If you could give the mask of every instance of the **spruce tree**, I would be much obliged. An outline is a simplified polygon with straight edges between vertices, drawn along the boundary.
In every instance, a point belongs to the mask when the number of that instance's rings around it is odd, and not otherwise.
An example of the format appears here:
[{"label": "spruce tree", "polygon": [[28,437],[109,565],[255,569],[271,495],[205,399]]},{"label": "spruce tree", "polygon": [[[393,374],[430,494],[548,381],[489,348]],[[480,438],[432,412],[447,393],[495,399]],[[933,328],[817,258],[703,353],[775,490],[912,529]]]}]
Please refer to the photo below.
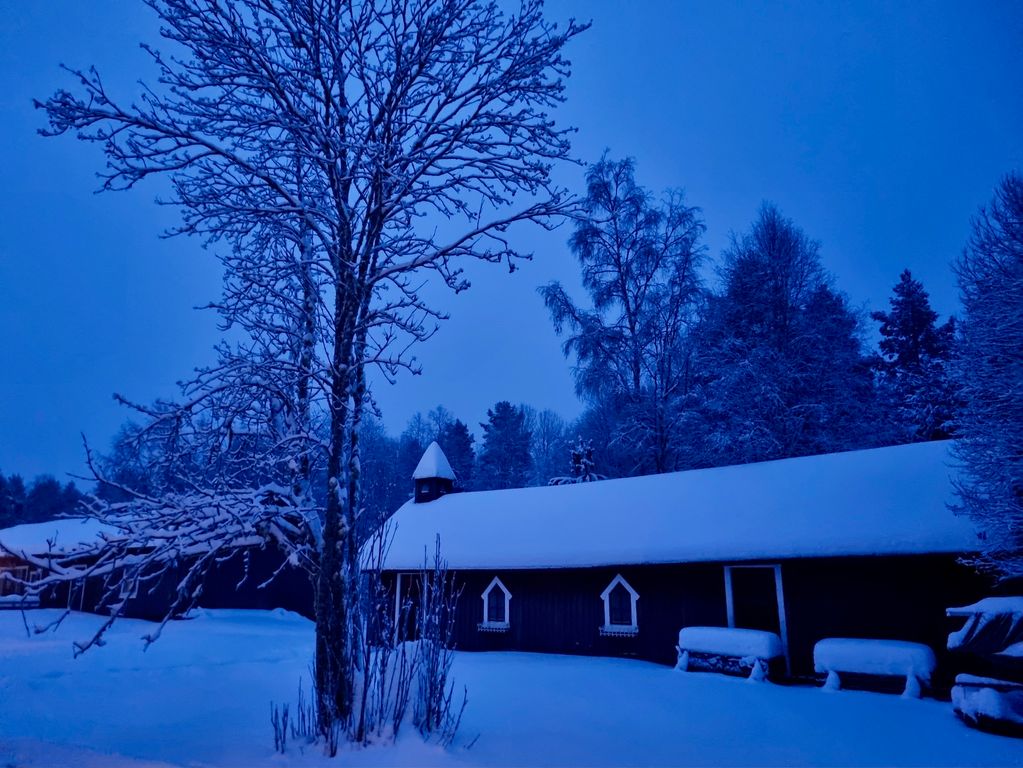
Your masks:
[{"label": "spruce tree", "polygon": [[467,425],[459,420],[455,419],[444,424],[439,431],[436,439],[448,460],[456,476],[455,486],[462,490],[468,490],[473,488],[473,466],[475,461],[474,438],[469,432]]},{"label": "spruce tree", "polygon": [[481,424],[483,431],[483,443],[479,462],[478,487],[485,490],[523,487],[527,484],[532,464],[530,450],[530,433],[526,425],[524,412],[507,401],[501,401],[487,411],[488,421]]},{"label": "spruce tree", "polygon": [[569,476],[556,477],[549,480],[549,485],[569,485],[606,479],[605,476],[596,472],[596,463],[594,459],[594,453],[591,441],[578,438],[570,451],[570,464],[571,472]]},{"label": "spruce tree", "polygon": [[880,323],[880,353],[873,361],[879,394],[885,409],[898,426],[901,438],[913,441],[940,439],[949,437],[954,401],[954,394],[949,370],[954,332],[954,319],[950,319],[940,326],[937,325],[938,315],[930,306],[929,297],[921,282],[913,278],[909,270],[904,270],[894,288],[889,312],[877,311],[871,313],[872,319]]}]

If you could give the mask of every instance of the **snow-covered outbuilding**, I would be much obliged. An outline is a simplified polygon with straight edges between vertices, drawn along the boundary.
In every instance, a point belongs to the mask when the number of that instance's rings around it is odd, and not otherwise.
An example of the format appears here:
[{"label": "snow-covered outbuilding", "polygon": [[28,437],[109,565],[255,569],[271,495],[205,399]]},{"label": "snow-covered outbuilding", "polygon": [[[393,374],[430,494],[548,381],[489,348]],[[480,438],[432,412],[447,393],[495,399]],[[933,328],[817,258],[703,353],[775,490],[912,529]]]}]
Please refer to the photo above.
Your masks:
[{"label": "snow-covered outbuilding", "polygon": [[[462,650],[500,649],[633,656],[672,664],[679,630],[686,626],[723,626],[767,630],[779,634],[793,675],[813,674],[813,644],[826,637],[901,639],[943,648],[946,631],[945,607],[976,600],[989,584],[956,559],[977,549],[978,537],[969,521],[952,513],[954,467],[945,441],[622,479],[555,486],[453,494],[405,503],[392,518],[393,536],[383,570],[387,582],[404,596],[417,591],[424,559],[439,535],[442,553],[460,588],[455,641]],[[446,467],[439,448],[430,447],[428,466]],[[416,483],[434,479],[417,472]]]},{"label": "snow-covered outbuilding", "polygon": [[[66,568],[69,554],[86,566],[98,561],[104,538],[116,538],[124,533],[91,518],[66,518],[0,529],[0,608],[41,605],[45,607],[65,607],[88,612],[108,612],[107,579],[116,577],[117,565],[103,568],[79,582],[64,582],[47,589],[27,602],[20,598],[26,593],[25,582],[33,582],[49,574],[51,561],[63,561]],[[258,540],[238,542],[235,554],[216,562],[207,573],[198,605],[211,608],[284,608],[312,616],[312,585],[299,567],[282,566],[284,556],[273,547]],[[126,601],[122,615],[139,618],[158,619],[164,616],[172,602],[173,591],[184,572],[185,562],[168,569],[161,577],[142,586],[135,585],[116,596]]]},{"label": "snow-covered outbuilding", "polygon": [[[23,524],[0,530],[0,606],[19,607],[39,605],[38,596],[26,597],[27,585],[45,575],[47,563],[52,559],[99,540],[101,534],[110,532],[107,528],[94,520],[76,519],[61,519],[40,523]],[[82,601],[80,593],[75,607],[79,607]],[[69,603],[70,598],[65,594],[62,601]]]}]

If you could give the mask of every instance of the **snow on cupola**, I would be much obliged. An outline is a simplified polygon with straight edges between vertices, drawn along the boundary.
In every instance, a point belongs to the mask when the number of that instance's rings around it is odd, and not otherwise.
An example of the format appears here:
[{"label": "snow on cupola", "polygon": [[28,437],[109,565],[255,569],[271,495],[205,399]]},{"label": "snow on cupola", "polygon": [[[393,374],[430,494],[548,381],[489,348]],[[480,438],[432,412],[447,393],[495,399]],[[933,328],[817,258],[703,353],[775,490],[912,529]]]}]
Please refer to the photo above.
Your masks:
[{"label": "snow on cupola", "polygon": [[424,453],[413,474],[415,493],[414,501],[418,503],[429,502],[453,491],[455,475],[446,457],[438,443],[434,441],[428,447]]}]

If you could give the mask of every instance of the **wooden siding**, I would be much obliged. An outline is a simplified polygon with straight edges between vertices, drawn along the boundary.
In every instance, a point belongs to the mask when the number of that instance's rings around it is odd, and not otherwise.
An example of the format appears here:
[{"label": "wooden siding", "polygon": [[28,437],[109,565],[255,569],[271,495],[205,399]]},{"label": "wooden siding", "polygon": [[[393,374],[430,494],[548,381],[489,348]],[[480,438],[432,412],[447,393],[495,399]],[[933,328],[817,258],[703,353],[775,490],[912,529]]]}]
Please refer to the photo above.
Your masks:
[{"label": "wooden siding", "polygon": [[[313,588],[303,570],[288,566],[265,586],[260,588],[279,568],[283,556],[273,548],[249,548],[247,557],[242,549],[234,556],[213,566],[204,581],[198,605],[205,608],[284,609],[294,611],[309,618],[313,617]],[[125,617],[158,620],[163,618],[172,602],[177,584],[185,572],[183,566],[165,573],[159,580],[141,584],[135,597],[130,597],[122,613]],[[41,597],[41,606],[107,613],[99,607],[107,587],[103,576],[86,579],[84,584],[63,584],[52,587]]]},{"label": "wooden siding", "polygon": [[[667,664],[675,663],[678,630],[684,626],[726,626],[725,565],[755,565],[751,562],[522,570],[474,570],[455,573],[460,592],[454,637],[457,649],[470,651],[505,650],[632,657]],[[990,583],[948,555],[925,556],[819,558],[781,561],[787,633],[793,676],[812,676],[812,649],[817,640],[834,636],[896,638],[927,643],[945,661],[944,644],[950,627],[944,613],[946,606],[970,603],[990,589]],[[637,606],[638,634],[630,637],[603,637],[604,607],[600,595],[619,573],[639,595]],[[496,575],[511,593],[508,630],[503,632],[481,631],[478,626],[483,620],[483,592]],[[393,588],[394,573],[384,573],[388,584]]]}]

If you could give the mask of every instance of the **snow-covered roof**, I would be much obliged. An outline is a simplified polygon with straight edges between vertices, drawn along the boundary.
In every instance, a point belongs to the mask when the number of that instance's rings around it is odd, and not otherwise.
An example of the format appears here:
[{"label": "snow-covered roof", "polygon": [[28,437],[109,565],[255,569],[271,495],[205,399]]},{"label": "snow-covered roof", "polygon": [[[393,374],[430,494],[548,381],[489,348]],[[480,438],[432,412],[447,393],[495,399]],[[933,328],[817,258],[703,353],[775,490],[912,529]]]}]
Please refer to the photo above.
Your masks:
[{"label": "snow-covered roof", "polygon": [[393,516],[394,533],[385,567],[389,569],[419,569],[440,534],[442,555],[454,569],[534,568],[772,559],[823,556],[975,552],[978,539],[969,521],[950,512],[947,505],[953,498],[950,442],[934,442],[656,475],[558,486],[452,494],[428,503],[407,503]]},{"label": "snow-covered roof", "polygon": [[438,443],[434,441],[427,447],[413,474],[413,480],[433,478],[441,478],[455,480],[455,475],[446,457]]},{"label": "snow-covered roof", "polygon": [[95,542],[102,532],[111,536],[117,530],[95,520],[79,518],[70,518],[49,521],[40,523],[24,524],[0,530],[0,549],[17,556],[28,555],[44,555],[50,552],[57,554]]}]

